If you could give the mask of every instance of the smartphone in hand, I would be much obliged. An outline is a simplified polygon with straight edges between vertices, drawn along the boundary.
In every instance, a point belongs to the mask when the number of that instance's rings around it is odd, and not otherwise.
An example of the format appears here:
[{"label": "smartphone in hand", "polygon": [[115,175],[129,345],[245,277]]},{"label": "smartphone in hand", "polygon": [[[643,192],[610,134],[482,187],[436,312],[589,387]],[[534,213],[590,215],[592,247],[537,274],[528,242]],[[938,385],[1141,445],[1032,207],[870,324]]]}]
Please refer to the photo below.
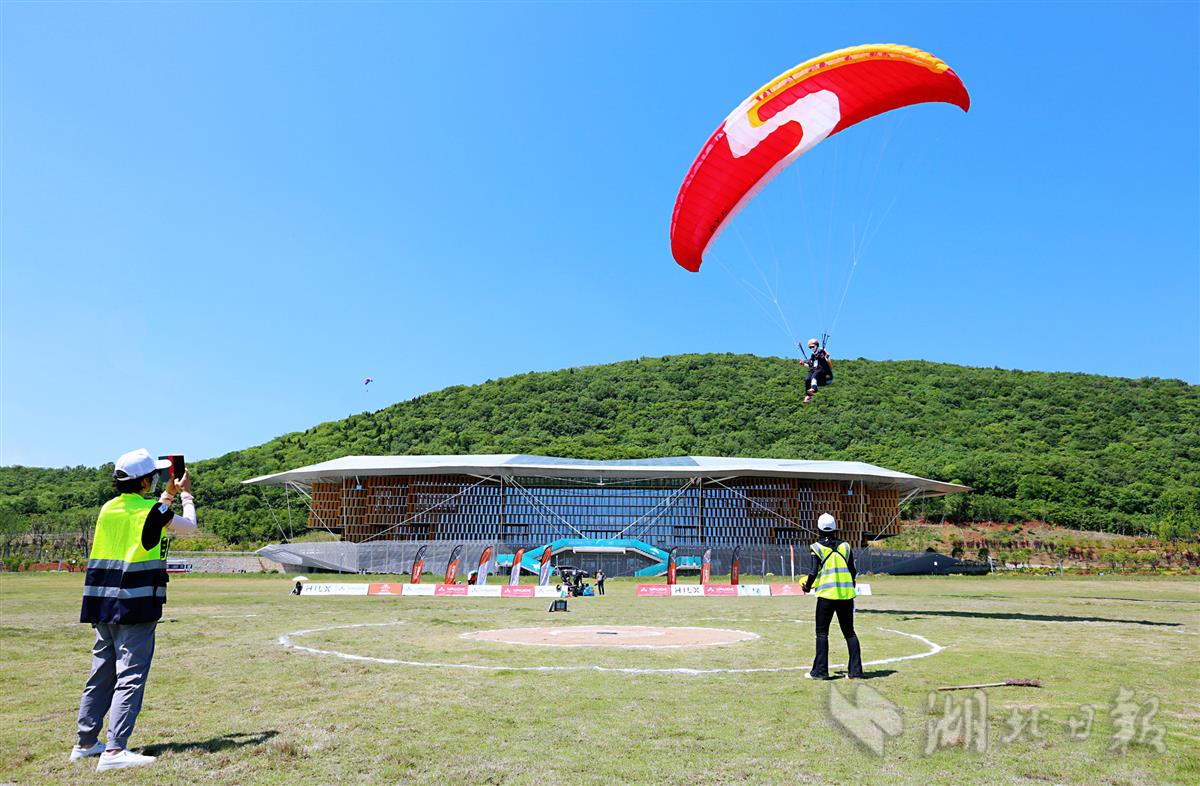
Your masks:
[{"label": "smartphone in hand", "polygon": [[171,466],[169,469],[171,479],[178,480],[182,478],[186,470],[184,456],[180,455],[168,455],[158,457],[161,459],[169,459],[171,462]]}]

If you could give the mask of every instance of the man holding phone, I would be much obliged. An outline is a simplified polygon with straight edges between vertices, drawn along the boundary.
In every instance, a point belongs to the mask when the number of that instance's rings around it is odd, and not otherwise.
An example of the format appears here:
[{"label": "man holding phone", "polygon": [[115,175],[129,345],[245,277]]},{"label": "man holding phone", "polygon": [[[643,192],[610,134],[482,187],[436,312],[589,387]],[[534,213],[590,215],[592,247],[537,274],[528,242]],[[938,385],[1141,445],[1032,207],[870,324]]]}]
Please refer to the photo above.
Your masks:
[{"label": "man holding phone", "polygon": [[[180,535],[195,532],[197,525],[191,482],[180,455],[154,460],[144,448],[124,454],[116,461],[112,480],[118,495],[103,506],[98,517],[85,579],[80,622],[90,623],[96,632],[90,675],[82,695],[78,717],[78,740],[69,757],[72,761],[99,755],[98,771],[148,764],[156,759],[126,749],[140,709],[154,649],[156,626],[166,599],[167,572],[162,540],[166,529]],[[151,498],[163,470],[171,469],[165,492],[156,501]],[[183,515],[175,515],[170,508],[177,492],[181,498]],[[106,746],[98,738],[106,714],[109,720]]]}]

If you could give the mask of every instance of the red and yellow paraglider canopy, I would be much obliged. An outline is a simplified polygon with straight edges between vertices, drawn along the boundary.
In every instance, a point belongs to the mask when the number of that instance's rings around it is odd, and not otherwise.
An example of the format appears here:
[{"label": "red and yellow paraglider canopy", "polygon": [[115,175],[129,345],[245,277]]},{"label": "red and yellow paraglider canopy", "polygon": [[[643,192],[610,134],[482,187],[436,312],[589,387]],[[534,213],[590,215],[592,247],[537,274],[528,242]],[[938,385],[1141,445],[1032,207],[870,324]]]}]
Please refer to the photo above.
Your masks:
[{"label": "red and yellow paraglider canopy", "polygon": [[874,44],[838,50],[804,62],[774,79],[741,103],[713,133],[693,163],[679,191],[671,222],[671,243],[674,259],[687,270],[698,271],[709,246],[740,209],[780,171],[827,137],[864,120],[900,107],[929,102],[945,102],[967,110],[971,100],[960,78],[943,61],[921,50],[894,44]]}]

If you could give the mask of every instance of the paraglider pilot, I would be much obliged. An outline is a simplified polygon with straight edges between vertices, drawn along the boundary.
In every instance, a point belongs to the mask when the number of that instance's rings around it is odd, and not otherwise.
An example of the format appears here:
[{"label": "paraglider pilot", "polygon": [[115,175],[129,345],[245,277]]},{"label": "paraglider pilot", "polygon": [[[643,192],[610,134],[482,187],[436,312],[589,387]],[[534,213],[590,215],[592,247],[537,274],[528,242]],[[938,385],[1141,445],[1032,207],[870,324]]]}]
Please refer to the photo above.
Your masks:
[{"label": "paraglider pilot", "polygon": [[813,400],[813,396],[817,391],[819,385],[824,386],[831,384],[833,377],[831,361],[827,352],[816,338],[808,339],[807,345],[809,353],[804,362],[809,368],[806,380],[806,395],[803,402],[809,403]]},{"label": "paraglider pilot", "polygon": [[835,517],[824,512],[818,519],[819,539],[810,546],[812,566],[803,588],[806,594],[816,585],[816,649],[812,669],[806,676],[812,679],[828,679],[828,635],[832,618],[836,614],[842,633],[846,640],[849,654],[847,677],[851,679],[861,678],[863,674],[860,647],[853,625],[856,572],[851,547],[848,542],[838,539],[835,535],[837,525]]}]

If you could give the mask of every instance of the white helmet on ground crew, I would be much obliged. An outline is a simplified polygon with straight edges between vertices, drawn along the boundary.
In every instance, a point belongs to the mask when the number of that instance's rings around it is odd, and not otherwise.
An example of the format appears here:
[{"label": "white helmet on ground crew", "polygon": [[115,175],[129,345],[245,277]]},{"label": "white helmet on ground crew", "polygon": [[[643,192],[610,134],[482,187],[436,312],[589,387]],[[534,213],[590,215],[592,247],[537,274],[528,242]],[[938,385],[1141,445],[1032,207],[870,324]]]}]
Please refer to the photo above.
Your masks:
[{"label": "white helmet on ground crew", "polygon": [[828,513],[822,513],[818,520],[818,526],[821,531],[832,531],[836,530],[837,526],[835,517]]}]

